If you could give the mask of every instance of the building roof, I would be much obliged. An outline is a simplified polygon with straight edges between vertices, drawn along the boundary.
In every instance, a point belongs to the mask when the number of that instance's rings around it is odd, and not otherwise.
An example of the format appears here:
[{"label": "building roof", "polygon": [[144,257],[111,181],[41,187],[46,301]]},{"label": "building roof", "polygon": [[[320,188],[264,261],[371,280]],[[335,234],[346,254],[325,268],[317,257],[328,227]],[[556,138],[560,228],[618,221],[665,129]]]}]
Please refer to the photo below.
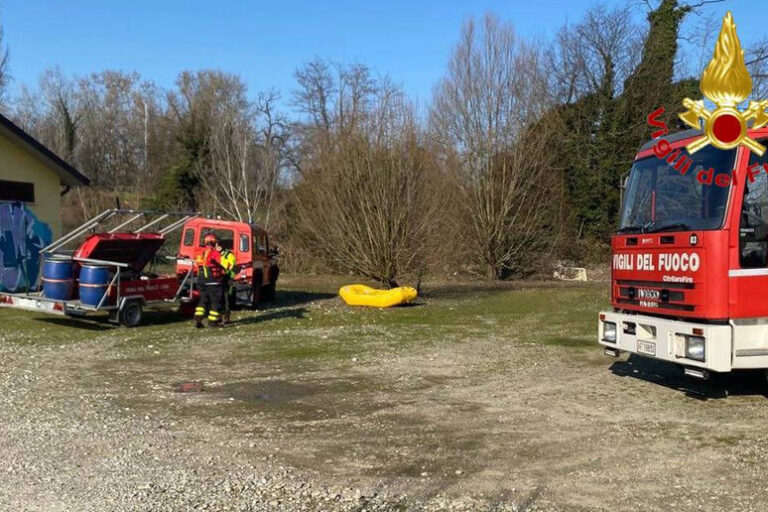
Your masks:
[{"label": "building roof", "polygon": [[91,180],[62,159],[41,143],[23,130],[9,119],[0,114],[0,135],[4,135],[28,150],[37,158],[47,165],[61,177],[61,183],[68,186],[81,185],[89,185]]}]

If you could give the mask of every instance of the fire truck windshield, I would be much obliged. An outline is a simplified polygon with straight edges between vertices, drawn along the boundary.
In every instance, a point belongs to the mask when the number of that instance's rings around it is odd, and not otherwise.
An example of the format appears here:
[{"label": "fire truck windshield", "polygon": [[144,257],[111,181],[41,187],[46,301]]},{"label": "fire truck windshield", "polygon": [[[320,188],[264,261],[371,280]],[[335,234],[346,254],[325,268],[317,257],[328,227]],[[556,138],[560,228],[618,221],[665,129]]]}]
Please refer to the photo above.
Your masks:
[{"label": "fire truck windshield", "polygon": [[619,233],[643,233],[665,231],[711,230],[721,228],[726,208],[729,186],[718,186],[716,179],[719,174],[726,174],[730,177],[734,165],[735,150],[722,150],[709,146],[691,155],[684,150],[683,154],[693,161],[685,175],[664,159],[653,156],[636,161],[631,170],[625,193],[619,228]]}]

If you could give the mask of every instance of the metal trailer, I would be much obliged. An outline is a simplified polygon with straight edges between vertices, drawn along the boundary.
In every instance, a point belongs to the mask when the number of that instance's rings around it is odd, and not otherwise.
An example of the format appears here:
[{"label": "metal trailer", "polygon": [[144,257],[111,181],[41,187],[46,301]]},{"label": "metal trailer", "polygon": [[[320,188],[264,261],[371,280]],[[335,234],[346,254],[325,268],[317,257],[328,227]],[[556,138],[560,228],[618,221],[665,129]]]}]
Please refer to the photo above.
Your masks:
[{"label": "metal trailer", "polygon": [[[41,250],[41,260],[53,257],[71,260],[80,264],[91,264],[110,268],[113,275],[98,303],[94,305],[84,303],[78,299],[61,300],[45,297],[40,287],[42,268],[34,283],[28,283],[28,287],[36,290],[23,293],[0,293],[0,307],[8,307],[70,317],[83,317],[90,313],[107,312],[111,322],[133,327],[142,323],[144,307],[166,303],[193,301],[194,284],[191,273],[186,273],[181,278],[176,274],[147,275],[143,270],[165,241],[168,234],[180,228],[188,221],[200,215],[196,212],[164,212],[123,209],[109,209],[91,219]],[[106,232],[97,232],[97,227],[119,216],[129,216]],[[109,258],[92,258],[87,256],[104,251],[114,255]],[[159,225],[169,219],[170,223],[149,233],[148,228]],[[84,237],[88,237],[74,250],[67,248]],[[140,220],[144,221],[139,227],[130,230],[126,228]],[[97,250],[110,246],[110,250]],[[174,262],[177,257],[170,257]]]}]

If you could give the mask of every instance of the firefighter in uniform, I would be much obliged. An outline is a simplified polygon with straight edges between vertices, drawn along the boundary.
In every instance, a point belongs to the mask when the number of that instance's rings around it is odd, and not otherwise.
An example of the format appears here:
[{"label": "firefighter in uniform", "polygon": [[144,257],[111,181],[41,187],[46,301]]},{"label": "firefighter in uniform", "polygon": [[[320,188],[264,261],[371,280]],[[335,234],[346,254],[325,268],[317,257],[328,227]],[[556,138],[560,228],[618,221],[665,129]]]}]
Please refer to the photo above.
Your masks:
[{"label": "firefighter in uniform", "polygon": [[222,295],[221,300],[223,312],[222,317],[224,326],[230,323],[233,294],[235,283],[235,273],[236,258],[232,251],[222,247],[219,242],[216,246],[216,250],[219,251],[221,258],[221,265],[223,269],[222,287],[221,291]]},{"label": "firefighter in uniform", "polygon": [[198,329],[203,327],[203,319],[207,313],[209,327],[219,326],[221,319],[221,292],[223,273],[220,252],[215,249],[220,240],[213,234],[208,234],[204,238],[205,251],[197,256],[197,283],[200,294],[200,300],[195,312],[195,325]]}]

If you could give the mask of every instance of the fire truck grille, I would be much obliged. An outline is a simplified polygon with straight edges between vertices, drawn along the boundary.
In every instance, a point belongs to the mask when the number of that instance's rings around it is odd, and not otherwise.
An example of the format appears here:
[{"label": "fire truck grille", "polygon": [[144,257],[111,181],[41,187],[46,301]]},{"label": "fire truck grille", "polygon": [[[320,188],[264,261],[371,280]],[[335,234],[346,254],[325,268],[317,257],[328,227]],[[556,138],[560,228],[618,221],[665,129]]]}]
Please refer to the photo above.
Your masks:
[{"label": "fire truck grille", "polygon": [[645,307],[653,307],[662,309],[682,311],[695,311],[695,305],[685,304],[687,294],[696,287],[693,283],[671,283],[650,281],[628,280],[617,280],[618,290],[618,296],[616,302],[630,306]]},{"label": "fire truck grille", "polygon": [[635,289],[634,290],[630,287],[619,287],[619,297],[631,299],[639,298],[660,299],[663,301],[683,302],[685,299],[685,295],[683,291],[657,290],[648,290],[651,292],[656,292],[652,294],[647,294],[644,296]]}]

